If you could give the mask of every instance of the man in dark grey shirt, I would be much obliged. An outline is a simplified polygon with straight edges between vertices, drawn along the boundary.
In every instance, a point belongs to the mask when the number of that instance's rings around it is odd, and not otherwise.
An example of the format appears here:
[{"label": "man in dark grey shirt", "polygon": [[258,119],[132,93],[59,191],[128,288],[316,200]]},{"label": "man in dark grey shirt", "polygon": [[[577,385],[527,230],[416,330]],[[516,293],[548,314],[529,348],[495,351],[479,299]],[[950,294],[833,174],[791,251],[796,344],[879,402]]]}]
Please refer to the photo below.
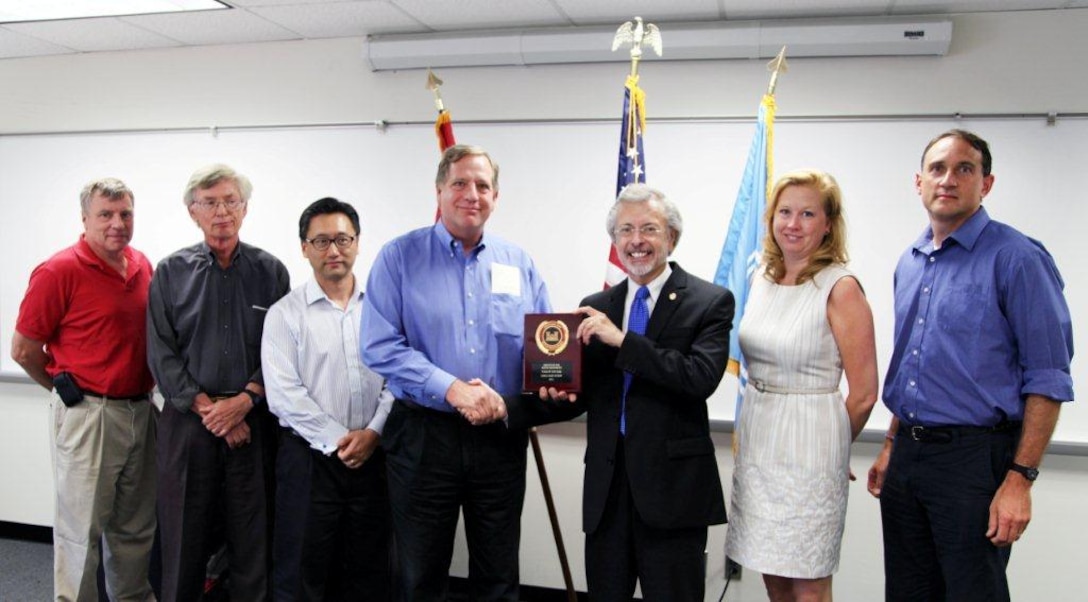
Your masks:
[{"label": "man in dark grey shirt", "polygon": [[273,464],[277,427],[266,405],[260,362],[261,337],[266,310],[289,291],[289,273],[278,259],[255,247],[239,242],[239,232],[252,188],[247,178],[224,165],[211,165],[192,174],[184,198],[190,216],[204,233],[204,242],[180,250],[160,262],[152,279],[148,307],[148,354],[150,368],[166,401],[158,426],[158,507],[162,552],[162,602],[200,600],[208,557],[220,540],[215,536],[220,532],[233,552],[230,559],[230,599],[235,602],[264,601],[268,594]]}]

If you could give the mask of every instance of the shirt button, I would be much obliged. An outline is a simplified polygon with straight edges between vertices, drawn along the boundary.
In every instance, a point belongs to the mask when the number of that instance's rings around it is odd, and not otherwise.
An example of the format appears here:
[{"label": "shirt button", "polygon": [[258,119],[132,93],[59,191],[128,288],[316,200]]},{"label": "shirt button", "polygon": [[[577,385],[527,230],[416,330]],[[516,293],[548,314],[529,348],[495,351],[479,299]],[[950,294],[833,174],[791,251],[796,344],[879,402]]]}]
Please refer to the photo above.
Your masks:
[{"label": "shirt button", "polygon": [[473,348],[472,348],[468,351],[470,351],[470,354],[475,354],[476,352],[477,351]]},{"label": "shirt button", "polygon": [[929,293],[930,289],[929,287],[924,287],[923,290],[924,293]]},{"label": "shirt button", "polygon": [[473,294],[472,292],[468,292],[467,295],[468,298],[473,298]]},{"label": "shirt button", "polygon": [[919,350],[918,349],[914,349],[913,351],[912,349],[912,355],[916,356],[919,354]]},{"label": "shirt button", "polygon": [[916,385],[916,381],[912,380],[909,381],[909,386],[911,387],[915,387]]},{"label": "shirt button", "polygon": [[917,322],[919,323],[917,324],[924,324],[924,318],[919,318]]},{"label": "shirt button", "polygon": [[468,319],[468,325],[473,326],[475,323],[475,321],[470,319],[469,321]]},{"label": "shirt button", "polygon": [[936,261],[936,258],[932,256],[930,257],[929,258],[929,262],[931,262],[931,263]]},{"label": "shirt button", "polygon": [[908,417],[913,418],[914,418],[915,414],[913,412],[909,412],[911,413],[908,413]]}]

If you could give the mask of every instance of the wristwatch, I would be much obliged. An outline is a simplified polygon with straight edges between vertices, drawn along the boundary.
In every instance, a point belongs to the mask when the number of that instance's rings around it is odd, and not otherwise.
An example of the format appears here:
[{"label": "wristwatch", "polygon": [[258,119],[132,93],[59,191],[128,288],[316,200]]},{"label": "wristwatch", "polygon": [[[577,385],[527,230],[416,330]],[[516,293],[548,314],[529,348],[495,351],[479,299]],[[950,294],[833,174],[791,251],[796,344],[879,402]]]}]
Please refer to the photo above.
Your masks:
[{"label": "wristwatch", "polygon": [[1026,479],[1033,482],[1039,477],[1039,469],[1022,465],[1016,463],[1012,463],[1009,468],[1010,471],[1014,471],[1022,475]]},{"label": "wristwatch", "polygon": [[250,399],[253,406],[258,406],[260,398],[257,393],[249,389],[244,388],[240,393],[247,395]]}]

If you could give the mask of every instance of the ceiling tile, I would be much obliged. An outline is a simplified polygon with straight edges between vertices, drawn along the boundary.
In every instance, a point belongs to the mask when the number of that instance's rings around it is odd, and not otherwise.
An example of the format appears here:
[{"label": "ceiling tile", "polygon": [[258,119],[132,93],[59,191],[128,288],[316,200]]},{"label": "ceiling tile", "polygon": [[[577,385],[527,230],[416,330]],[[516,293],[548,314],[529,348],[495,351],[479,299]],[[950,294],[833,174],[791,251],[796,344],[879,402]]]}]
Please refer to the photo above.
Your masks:
[{"label": "ceiling tile", "polygon": [[684,2],[677,2],[673,0],[599,0],[588,2],[584,0],[553,0],[577,25],[615,24],[617,27],[636,16],[641,16],[646,22],[675,22],[705,20],[718,20],[723,18],[720,12],[718,0],[688,0]]},{"label": "ceiling tile", "polygon": [[211,11],[164,15],[143,15],[120,18],[126,22],[190,45],[203,45],[260,42],[267,41],[297,39],[298,35],[245,10],[237,9],[225,11]]},{"label": "ceiling tile", "polygon": [[427,28],[387,2],[336,2],[301,5],[259,7],[248,9],[254,13],[261,16],[307,38],[322,38],[360,36],[373,33],[400,33],[429,31]]},{"label": "ceiling tile", "polygon": [[409,15],[429,27],[437,31],[498,28],[556,26],[573,25],[549,0],[469,0],[447,1],[425,0],[392,0],[392,4],[397,5]]},{"label": "ceiling tile", "polygon": [[0,26],[0,58],[12,58],[71,53],[74,50],[31,37],[27,35],[13,31],[4,26]]},{"label": "ceiling tile", "polygon": [[98,18],[94,19],[65,20],[18,23],[9,24],[5,28],[81,52],[123,50],[176,46],[180,45],[177,41],[151,32],[114,18]]},{"label": "ceiling tile", "polygon": [[724,11],[724,18],[731,20],[762,19],[780,19],[784,18],[873,16],[886,15],[889,5],[893,4],[892,0],[776,0],[772,3],[762,0],[722,0]]}]

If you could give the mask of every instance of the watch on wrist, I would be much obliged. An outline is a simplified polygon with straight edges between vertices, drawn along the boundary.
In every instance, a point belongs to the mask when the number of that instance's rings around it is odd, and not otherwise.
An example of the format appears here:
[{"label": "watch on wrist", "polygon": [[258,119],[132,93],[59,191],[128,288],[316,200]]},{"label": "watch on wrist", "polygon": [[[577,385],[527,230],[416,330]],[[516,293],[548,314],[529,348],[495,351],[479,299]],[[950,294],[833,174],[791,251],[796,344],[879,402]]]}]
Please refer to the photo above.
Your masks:
[{"label": "watch on wrist", "polygon": [[1016,463],[1012,463],[1009,468],[1009,470],[1020,474],[1029,481],[1033,482],[1039,477],[1039,469],[1022,465]]},{"label": "watch on wrist", "polygon": [[250,399],[253,405],[254,406],[258,406],[260,398],[258,394],[253,391],[249,389],[243,389],[242,393],[247,395]]}]

